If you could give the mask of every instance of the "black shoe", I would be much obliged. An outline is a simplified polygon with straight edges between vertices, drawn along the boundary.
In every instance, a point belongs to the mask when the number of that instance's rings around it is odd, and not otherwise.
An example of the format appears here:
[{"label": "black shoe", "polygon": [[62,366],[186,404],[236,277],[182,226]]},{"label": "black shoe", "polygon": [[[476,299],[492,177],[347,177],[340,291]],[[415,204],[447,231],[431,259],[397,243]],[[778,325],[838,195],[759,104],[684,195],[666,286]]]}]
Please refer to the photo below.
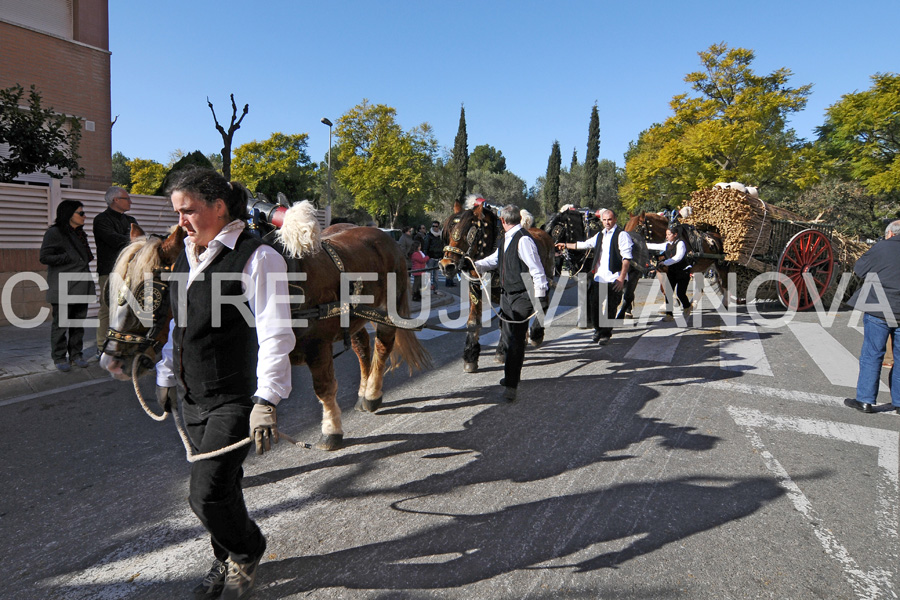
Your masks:
[{"label": "black shoe", "polygon": [[517,393],[517,389],[513,387],[505,387],[503,395],[504,399],[508,402],[512,403],[516,401]]},{"label": "black shoe", "polygon": [[602,336],[599,338],[597,343],[601,346],[605,345],[610,341],[611,337],[612,336],[605,335],[607,336]]},{"label": "black shoe", "polygon": [[848,399],[850,398],[844,400],[844,405],[867,414],[874,412],[872,404],[864,403],[858,401],[854,399]]},{"label": "black shoe", "polygon": [[594,331],[592,338],[592,343],[598,343],[601,337],[601,332],[599,331]]},{"label": "black shoe", "polygon": [[501,378],[500,382],[499,380],[499,385],[505,387],[505,378]]},{"label": "black shoe", "polygon": [[216,559],[201,583],[194,588],[193,592],[195,600],[216,600],[221,593],[224,587],[226,575],[226,564],[220,560]]}]

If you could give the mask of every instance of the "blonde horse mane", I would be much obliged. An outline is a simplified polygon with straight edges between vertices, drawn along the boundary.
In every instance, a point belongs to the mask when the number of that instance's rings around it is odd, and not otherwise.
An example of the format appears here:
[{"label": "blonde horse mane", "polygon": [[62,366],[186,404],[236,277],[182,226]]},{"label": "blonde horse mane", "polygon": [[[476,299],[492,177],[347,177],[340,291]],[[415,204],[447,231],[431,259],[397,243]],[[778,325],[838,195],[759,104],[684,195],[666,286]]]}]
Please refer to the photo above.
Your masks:
[{"label": "blonde horse mane", "polygon": [[315,254],[321,250],[321,228],[317,219],[315,206],[310,202],[305,200],[293,205],[285,214],[283,224],[277,233],[277,237],[291,257],[298,258]]},{"label": "blonde horse mane", "polygon": [[118,258],[112,271],[113,279],[117,278],[122,281],[131,281],[131,285],[135,286],[142,282],[145,273],[150,273],[161,266],[161,261],[158,250],[163,240],[156,237],[149,237],[136,240],[123,249]]}]

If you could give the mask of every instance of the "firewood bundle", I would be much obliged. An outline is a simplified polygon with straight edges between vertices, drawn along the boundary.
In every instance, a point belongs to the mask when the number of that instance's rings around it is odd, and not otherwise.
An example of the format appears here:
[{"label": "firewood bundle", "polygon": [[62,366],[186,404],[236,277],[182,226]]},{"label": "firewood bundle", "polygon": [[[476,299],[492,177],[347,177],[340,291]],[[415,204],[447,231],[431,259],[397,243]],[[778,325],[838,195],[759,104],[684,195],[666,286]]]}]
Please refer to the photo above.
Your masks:
[{"label": "firewood bundle", "polygon": [[716,187],[711,189],[699,190],[691,193],[691,207],[694,213],[684,221],[693,224],[700,229],[713,228],[721,234],[723,240],[725,260],[739,263],[758,271],[765,271],[766,267],[752,256],[765,254],[768,249],[772,230],[772,219],[804,221],[800,215],[765,202],[739,190]]}]

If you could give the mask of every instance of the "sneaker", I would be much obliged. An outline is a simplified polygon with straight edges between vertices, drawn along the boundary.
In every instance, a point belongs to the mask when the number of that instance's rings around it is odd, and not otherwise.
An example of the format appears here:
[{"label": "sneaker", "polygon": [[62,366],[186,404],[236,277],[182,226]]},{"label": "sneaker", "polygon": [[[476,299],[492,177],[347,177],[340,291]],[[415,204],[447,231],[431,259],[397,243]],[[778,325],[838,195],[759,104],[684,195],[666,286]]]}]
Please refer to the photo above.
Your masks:
[{"label": "sneaker", "polygon": [[247,563],[236,563],[229,558],[226,562],[227,572],[220,600],[242,600],[248,597],[254,586],[257,568],[262,557],[262,555],[254,561]]},{"label": "sneaker", "polygon": [[64,372],[69,372],[71,368],[69,363],[64,361],[62,362],[57,362],[56,361],[55,366],[59,371]]},{"label": "sneaker", "polygon": [[213,563],[210,569],[200,584],[194,588],[193,592],[195,600],[216,600],[224,589],[227,568],[225,562],[216,559]]},{"label": "sneaker", "polygon": [[666,322],[670,322],[674,321],[674,315],[670,313],[668,313],[663,317],[662,321]]},{"label": "sneaker", "polygon": [[683,309],[683,315],[685,318],[689,317],[692,311],[692,305],[689,305]]},{"label": "sneaker", "polygon": [[88,362],[82,357],[78,357],[74,359],[73,359],[72,363],[76,366],[82,368],[87,368],[88,366]]}]

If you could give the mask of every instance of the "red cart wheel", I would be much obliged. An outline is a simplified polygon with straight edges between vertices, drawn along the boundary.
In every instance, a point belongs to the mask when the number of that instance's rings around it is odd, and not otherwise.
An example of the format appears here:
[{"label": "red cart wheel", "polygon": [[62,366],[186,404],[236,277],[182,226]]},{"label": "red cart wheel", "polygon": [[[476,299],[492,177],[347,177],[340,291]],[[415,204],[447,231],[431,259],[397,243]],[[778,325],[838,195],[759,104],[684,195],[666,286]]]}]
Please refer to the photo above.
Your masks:
[{"label": "red cart wheel", "polygon": [[798,294],[792,298],[786,285],[778,284],[778,299],[785,308],[801,311],[813,306],[815,298],[810,292],[803,277],[803,273],[811,273],[817,297],[821,297],[830,284],[833,275],[834,263],[831,241],[826,235],[816,229],[807,229],[793,236],[787,244],[778,263],[778,272],[786,276],[793,282]]}]

